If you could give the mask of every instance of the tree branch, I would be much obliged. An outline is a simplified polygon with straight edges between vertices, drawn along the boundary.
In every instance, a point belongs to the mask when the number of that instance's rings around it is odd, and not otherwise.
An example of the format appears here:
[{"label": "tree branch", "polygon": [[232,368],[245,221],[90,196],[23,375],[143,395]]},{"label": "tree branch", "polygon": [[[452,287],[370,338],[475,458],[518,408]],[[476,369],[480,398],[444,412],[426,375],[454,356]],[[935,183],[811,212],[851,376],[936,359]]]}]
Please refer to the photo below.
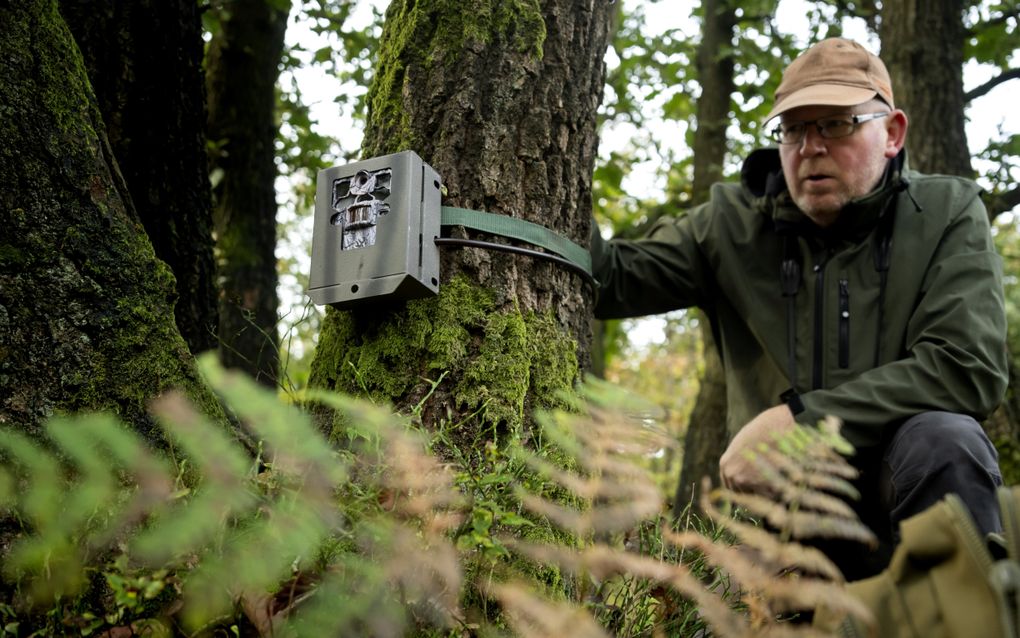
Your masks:
[{"label": "tree branch", "polygon": [[984,96],[997,86],[1009,80],[1020,78],[1020,68],[1016,69],[1010,69],[993,78],[987,82],[965,93],[964,98],[966,102],[970,102],[977,98]]},{"label": "tree branch", "polygon": [[987,206],[989,220],[992,221],[999,215],[1008,211],[1020,204],[1020,185],[1012,189],[996,195],[988,197],[986,202]]}]

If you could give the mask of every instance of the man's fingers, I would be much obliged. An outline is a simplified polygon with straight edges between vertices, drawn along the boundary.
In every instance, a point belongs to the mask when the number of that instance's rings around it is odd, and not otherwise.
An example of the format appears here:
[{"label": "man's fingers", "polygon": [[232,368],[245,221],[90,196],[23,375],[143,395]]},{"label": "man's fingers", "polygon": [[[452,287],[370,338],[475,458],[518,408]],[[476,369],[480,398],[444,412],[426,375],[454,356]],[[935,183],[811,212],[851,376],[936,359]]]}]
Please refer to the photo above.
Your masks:
[{"label": "man's fingers", "polygon": [[720,460],[720,481],[725,488],[735,491],[744,492],[760,492],[762,486],[761,476],[756,467],[745,459],[734,456]]}]

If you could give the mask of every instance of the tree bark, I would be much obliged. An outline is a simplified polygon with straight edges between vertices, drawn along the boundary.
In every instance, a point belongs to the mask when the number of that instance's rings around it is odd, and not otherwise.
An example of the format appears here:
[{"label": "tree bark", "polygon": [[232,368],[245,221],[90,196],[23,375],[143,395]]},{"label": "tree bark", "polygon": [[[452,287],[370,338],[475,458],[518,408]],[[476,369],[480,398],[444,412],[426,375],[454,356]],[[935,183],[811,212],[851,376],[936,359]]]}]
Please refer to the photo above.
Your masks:
[{"label": "tree bark", "polygon": [[101,409],[111,410],[142,433],[159,438],[145,407],[148,399],[172,388],[183,388],[207,413],[223,415],[212,395],[199,380],[189,351],[173,321],[175,280],[168,266],[157,258],[128,197],[128,190],[114,163],[103,123],[80,53],[53,0],[0,4],[0,113],[0,173],[5,177],[0,194],[0,344],[0,422],[36,434],[45,418],[57,413]]},{"label": "tree bark", "polygon": [[213,252],[211,201],[206,154],[204,78],[202,68],[203,42],[198,3],[186,0],[139,0],[134,2],[61,0],[60,7],[83,55],[115,158],[128,185],[129,194],[158,257],[168,264],[177,281],[177,299],[174,308],[176,324],[192,352],[197,353],[216,348],[217,298]]},{"label": "tree bark", "polygon": [[288,11],[272,0],[233,0],[222,4],[220,33],[211,42],[208,55],[209,136],[213,147],[211,163],[214,173],[214,213],[221,292],[219,314],[220,359],[225,366],[243,369],[262,383],[273,387],[277,380],[279,361],[279,339],[276,331],[278,305],[276,247],[275,139],[277,134],[275,89],[283,48]]},{"label": "tree bark", "polygon": [[[440,173],[447,191],[443,204],[488,211],[541,224],[585,246],[591,222],[591,183],[596,146],[596,115],[604,80],[603,56],[608,42],[610,3],[599,0],[522,0],[477,2],[469,11],[453,0],[394,0],[387,11],[375,81],[369,93],[369,119],[363,151],[365,158],[412,148]],[[486,250],[446,248],[442,251],[440,297],[412,302],[397,309],[327,312],[312,369],[312,385],[370,394],[394,402],[399,410],[419,412],[428,426],[456,425],[454,443],[466,449],[502,435],[526,438],[532,407],[557,403],[557,392],[571,387],[589,354],[592,293],[577,275],[551,262]],[[331,414],[321,424],[329,429]]]},{"label": "tree bark", "polygon": [[963,21],[963,0],[888,0],[883,3],[881,28],[882,57],[888,67],[893,85],[895,105],[906,112],[910,120],[907,147],[911,166],[923,172],[954,174],[970,177],[974,175],[964,127],[964,95],[962,73],[966,33]]},{"label": "tree bark", "polygon": [[727,148],[727,128],[731,121],[732,101],[731,96],[735,89],[733,47],[733,41],[736,22],[735,10],[728,0],[704,0],[702,4],[703,13],[702,38],[697,50],[696,62],[701,93],[697,101],[696,111],[697,123],[693,145],[694,157],[692,197],[694,203],[707,201],[711,186],[723,178],[723,165]]},{"label": "tree bark", "polygon": [[[694,142],[694,180],[692,189],[693,201],[699,203],[707,200],[712,184],[722,179],[726,147],[726,129],[730,121],[731,95],[735,89],[732,41],[736,22],[734,9],[727,0],[707,0],[703,3],[704,19],[697,59],[698,78],[702,91],[697,103],[697,125]],[[704,342],[705,366],[698,395],[685,436],[683,462],[674,502],[674,515],[679,515],[688,504],[699,512],[697,493],[703,476],[718,477],[718,461],[725,449],[729,435],[726,428],[726,388],[722,363],[705,314],[699,311],[699,320]]]}]

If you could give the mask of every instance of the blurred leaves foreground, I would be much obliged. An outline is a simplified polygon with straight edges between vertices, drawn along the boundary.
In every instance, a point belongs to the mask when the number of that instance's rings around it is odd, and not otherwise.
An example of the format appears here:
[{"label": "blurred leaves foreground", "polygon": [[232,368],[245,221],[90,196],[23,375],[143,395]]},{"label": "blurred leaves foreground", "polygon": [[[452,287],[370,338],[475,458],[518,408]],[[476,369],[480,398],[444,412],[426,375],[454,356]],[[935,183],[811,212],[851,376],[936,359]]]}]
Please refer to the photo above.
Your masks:
[{"label": "blurred leaves foreground", "polygon": [[342,435],[331,442],[312,426],[309,415],[206,357],[200,363],[204,375],[258,446],[255,451],[205,419],[182,396],[164,396],[151,407],[168,443],[154,447],[108,414],[55,418],[47,424],[47,440],[35,441],[9,428],[0,429],[0,523],[0,634],[17,636],[78,635],[440,636],[455,635],[527,636],[698,635],[708,624],[718,636],[809,635],[794,613],[820,604],[866,618],[868,614],[843,592],[840,573],[820,552],[795,541],[820,535],[871,540],[839,495],[852,495],[852,470],[834,450],[844,445],[834,426],[800,430],[756,456],[777,495],[771,500],[706,488],[702,506],[712,520],[672,522],[646,461],[674,443],[649,421],[641,403],[609,384],[589,382],[571,400],[571,411],[538,414],[540,440],[528,444],[492,441],[482,450],[461,450],[459,458],[446,462],[431,451],[442,433],[427,433],[383,407],[335,394],[309,393],[305,399],[335,408]]}]

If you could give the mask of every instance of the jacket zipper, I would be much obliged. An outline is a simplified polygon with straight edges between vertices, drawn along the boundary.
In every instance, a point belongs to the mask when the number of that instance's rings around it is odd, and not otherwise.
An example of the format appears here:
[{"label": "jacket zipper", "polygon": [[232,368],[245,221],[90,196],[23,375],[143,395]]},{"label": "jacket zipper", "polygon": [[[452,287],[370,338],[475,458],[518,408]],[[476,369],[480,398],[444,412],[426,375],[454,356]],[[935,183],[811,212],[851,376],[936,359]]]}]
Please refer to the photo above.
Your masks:
[{"label": "jacket zipper", "polygon": [[838,327],[839,349],[839,367],[844,369],[849,367],[850,310],[849,293],[849,281],[844,278],[839,280],[839,323]]},{"label": "jacket zipper", "polygon": [[823,356],[823,321],[824,273],[826,257],[824,255],[821,260],[812,267],[816,275],[815,290],[815,305],[813,354],[814,358],[812,376],[813,389],[821,389],[823,380],[822,376]]}]

